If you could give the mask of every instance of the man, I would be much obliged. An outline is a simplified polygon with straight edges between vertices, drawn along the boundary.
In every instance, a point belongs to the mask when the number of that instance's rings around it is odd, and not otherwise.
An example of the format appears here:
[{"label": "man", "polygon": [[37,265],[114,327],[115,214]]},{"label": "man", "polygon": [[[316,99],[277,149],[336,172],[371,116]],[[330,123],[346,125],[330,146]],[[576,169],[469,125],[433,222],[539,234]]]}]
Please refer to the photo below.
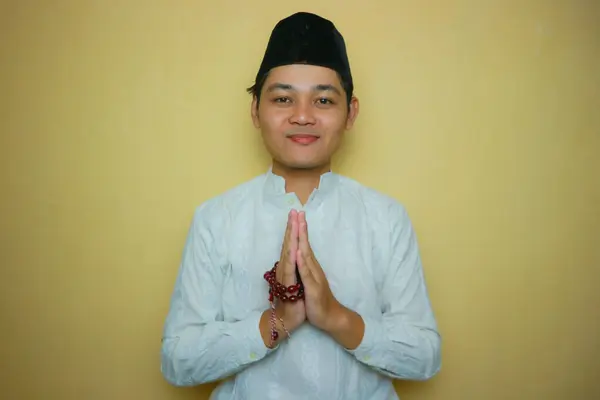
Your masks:
[{"label": "man", "polygon": [[196,211],[189,232],[163,336],[161,371],[169,382],[180,387],[223,380],[212,394],[211,399],[397,399],[391,379],[425,380],[435,375],[440,367],[440,339],[428,297],[415,234],[405,210],[397,201],[331,171],[331,159],[347,129],[351,129],[359,110],[343,38],[331,22],[313,14],[299,12],[279,22],[273,31],[253,87],[252,117],[273,160],[268,172],[201,204]]}]

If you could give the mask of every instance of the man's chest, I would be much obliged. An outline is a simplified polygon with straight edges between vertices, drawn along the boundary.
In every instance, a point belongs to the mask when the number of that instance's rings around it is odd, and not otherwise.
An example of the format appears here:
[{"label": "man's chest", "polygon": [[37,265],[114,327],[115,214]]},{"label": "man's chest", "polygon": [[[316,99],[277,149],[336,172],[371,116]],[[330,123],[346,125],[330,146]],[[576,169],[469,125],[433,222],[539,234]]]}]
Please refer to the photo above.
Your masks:
[{"label": "man's chest", "polygon": [[[378,289],[381,283],[381,277],[377,260],[376,245],[373,241],[372,229],[365,218],[357,215],[345,219],[321,218],[317,215],[312,216],[307,213],[309,237],[309,241],[314,254],[326,275],[333,293],[340,302],[354,310],[368,312],[378,308]],[[280,259],[286,224],[286,215],[268,214],[270,215],[254,215],[235,222],[228,239],[227,250],[227,264],[223,286],[223,311],[226,319],[237,319],[249,312],[268,307],[268,286],[263,277],[264,273],[272,267],[274,263]]]}]

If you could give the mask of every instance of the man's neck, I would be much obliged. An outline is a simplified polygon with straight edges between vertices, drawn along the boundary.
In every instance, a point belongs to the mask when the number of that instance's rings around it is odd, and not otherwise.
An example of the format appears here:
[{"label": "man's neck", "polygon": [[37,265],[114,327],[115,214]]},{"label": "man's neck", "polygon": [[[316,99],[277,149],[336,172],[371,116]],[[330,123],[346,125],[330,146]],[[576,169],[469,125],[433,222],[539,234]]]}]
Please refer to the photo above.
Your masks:
[{"label": "man's neck", "polygon": [[302,204],[306,204],[312,192],[319,186],[321,175],[330,171],[330,163],[313,169],[302,169],[288,168],[273,161],[272,172],[275,174],[283,177],[285,181],[285,189],[287,193],[294,192],[297,196]]}]

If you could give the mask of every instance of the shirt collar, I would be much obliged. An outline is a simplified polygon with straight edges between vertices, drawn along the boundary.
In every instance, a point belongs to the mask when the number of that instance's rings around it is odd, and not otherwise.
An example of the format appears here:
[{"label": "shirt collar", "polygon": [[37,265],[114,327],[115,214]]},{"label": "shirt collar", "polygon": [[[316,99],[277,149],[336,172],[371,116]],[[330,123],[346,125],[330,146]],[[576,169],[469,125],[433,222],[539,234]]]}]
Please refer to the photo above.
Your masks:
[{"label": "shirt collar", "polygon": [[[270,166],[265,175],[265,183],[264,188],[265,200],[281,205],[288,206],[290,197],[294,193],[286,193],[285,188],[285,180],[282,176],[274,174],[272,171],[272,166]],[[315,202],[320,202],[336,188],[339,181],[339,175],[331,171],[321,174],[318,187],[312,193],[307,204]]]}]

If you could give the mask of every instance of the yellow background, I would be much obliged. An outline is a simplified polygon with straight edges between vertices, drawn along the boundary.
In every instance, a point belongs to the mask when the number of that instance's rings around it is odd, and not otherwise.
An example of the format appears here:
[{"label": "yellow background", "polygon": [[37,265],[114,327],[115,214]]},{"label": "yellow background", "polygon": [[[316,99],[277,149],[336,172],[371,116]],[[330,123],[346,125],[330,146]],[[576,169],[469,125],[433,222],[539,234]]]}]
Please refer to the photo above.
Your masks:
[{"label": "yellow background", "polygon": [[244,92],[257,70],[271,29],[278,20],[297,10],[314,11],[333,19],[346,38],[362,112],[336,163],[336,170],[398,198],[407,206],[419,235],[430,292],[443,337],[443,371],[431,382],[397,384],[403,400],[600,399],[600,291],[598,285],[600,274],[600,4],[596,1],[302,1],[69,1],[2,1],[0,8],[1,105],[0,174],[1,352],[0,397],[9,400],[50,399],[206,399],[211,388],[175,389],[166,384],[159,372],[160,335],[192,211],[200,202],[265,171],[269,162],[249,118],[250,97]]}]

